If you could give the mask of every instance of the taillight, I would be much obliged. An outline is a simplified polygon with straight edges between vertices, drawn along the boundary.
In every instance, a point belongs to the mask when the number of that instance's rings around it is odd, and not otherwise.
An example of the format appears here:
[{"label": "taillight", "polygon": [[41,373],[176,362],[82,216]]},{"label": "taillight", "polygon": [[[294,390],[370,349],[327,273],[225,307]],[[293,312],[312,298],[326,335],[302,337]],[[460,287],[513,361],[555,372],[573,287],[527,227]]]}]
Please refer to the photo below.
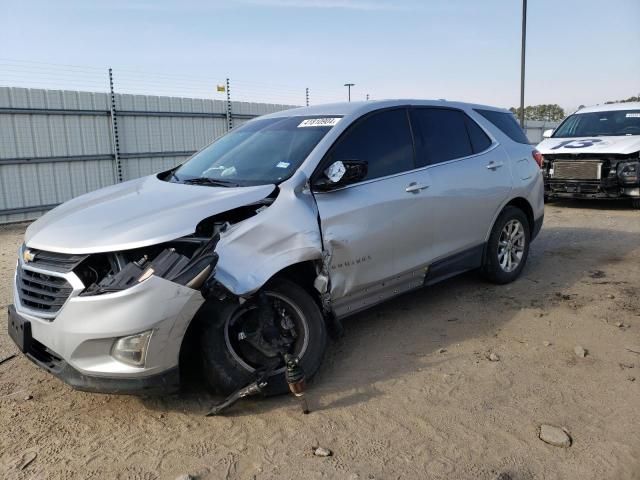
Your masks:
[{"label": "taillight", "polygon": [[540,152],[534,149],[532,152],[532,156],[540,168],[542,168],[543,164],[544,157],[543,156]]}]

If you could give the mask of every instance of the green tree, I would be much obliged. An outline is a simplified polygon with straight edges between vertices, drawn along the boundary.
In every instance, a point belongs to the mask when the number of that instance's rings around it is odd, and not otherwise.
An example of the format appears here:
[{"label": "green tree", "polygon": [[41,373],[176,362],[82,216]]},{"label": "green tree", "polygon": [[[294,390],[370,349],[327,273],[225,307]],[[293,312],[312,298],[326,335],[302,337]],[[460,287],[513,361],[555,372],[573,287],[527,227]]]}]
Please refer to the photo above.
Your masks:
[{"label": "green tree", "polygon": [[605,104],[619,103],[638,102],[640,101],[640,96],[632,96],[626,99],[620,100],[606,101]]},{"label": "green tree", "polygon": [[[565,116],[565,112],[558,104],[541,104],[540,105],[526,106],[524,110],[524,114],[525,120],[554,121],[561,121]],[[513,107],[509,110],[519,118],[520,112],[520,108]]]}]

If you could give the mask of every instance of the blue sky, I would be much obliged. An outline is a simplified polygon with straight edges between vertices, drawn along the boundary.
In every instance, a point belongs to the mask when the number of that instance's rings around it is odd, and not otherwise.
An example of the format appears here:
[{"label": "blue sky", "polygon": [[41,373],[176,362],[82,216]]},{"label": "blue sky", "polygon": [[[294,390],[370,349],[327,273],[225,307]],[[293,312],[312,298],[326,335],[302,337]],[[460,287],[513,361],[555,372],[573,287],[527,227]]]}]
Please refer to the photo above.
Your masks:
[{"label": "blue sky", "polygon": [[[0,84],[27,84],[36,86],[96,88],[103,85],[106,66],[113,66],[117,86],[139,93],[161,93],[222,98],[213,87],[231,77],[233,98],[303,103],[305,86],[310,88],[312,104],[346,98],[345,82],[354,82],[353,99],[410,97],[455,99],[508,107],[519,103],[520,0],[260,0],[196,1],[130,0],[90,1],[0,0]],[[558,103],[567,109],[640,94],[640,0],[529,0],[527,67],[527,104]],[[81,67],[57,67],[46,63]]]}]

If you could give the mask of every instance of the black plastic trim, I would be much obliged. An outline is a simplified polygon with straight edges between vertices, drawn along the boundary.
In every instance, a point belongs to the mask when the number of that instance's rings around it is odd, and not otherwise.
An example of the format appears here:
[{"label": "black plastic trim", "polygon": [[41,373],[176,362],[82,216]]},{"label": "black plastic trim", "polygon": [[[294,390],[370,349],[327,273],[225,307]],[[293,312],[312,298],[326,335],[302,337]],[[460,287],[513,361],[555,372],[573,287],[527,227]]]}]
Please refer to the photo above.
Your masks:
[{"label": "black plastic trim", "polygon": [[467,271],[481,267],[485,248],[485,244],[483,243],[433,263],[430,267],[425,280],[425,285],[431,285]]},{"label": "black plastic trim", "polygon": [[543,223],[544,219],[544,214],[542,214],[539,218],[534,220],[534,225],[532,226],[531,235],[531,241],[533,241],[538,235],[542,228]]},{"label": "black plastic trim", "polygon": [[31,353],[27,351],[26,355],[28,359],[75,389],[88,392],[116,394],[143,395],[157,395],[174,393],[180,390],[180,377],[179,368],[175,367],[159,374],[137,378],[121,378],[94,376],[84,374],[75,369],[63,360],[57,362],[54,368],[50,367],[39,360]]}]

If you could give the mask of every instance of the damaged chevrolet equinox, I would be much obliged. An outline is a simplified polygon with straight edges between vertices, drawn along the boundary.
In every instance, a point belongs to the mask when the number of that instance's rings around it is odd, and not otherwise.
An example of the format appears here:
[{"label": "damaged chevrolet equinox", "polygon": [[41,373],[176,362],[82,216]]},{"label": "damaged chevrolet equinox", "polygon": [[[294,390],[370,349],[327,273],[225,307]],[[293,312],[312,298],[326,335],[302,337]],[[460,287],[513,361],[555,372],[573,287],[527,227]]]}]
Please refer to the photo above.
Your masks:
[{"label": "damaged chevrolet equinox", "polygon": [[285,393],[287,358],[294,356],[309,377],[318,372],[329,334],[339,328],[341,319],[398,295],[476,268],[491,282],[502,284],[516,280],[525,266],[530,244],[542,227],[544,195],[539,155],[530,145],[509,111],[458,102],[406,100],[335,104],[284,111],[254,119],[234,129],[170,171],[117,184],[70,200],[29,225],[19,252],[13,302],[9,309],[9,335],[30,360],[80,390],[119,393],[171,392],[178,389],[187,364],[197,365],[209,386],[217,392],[232,392],[263,375],[267,394]]}]

